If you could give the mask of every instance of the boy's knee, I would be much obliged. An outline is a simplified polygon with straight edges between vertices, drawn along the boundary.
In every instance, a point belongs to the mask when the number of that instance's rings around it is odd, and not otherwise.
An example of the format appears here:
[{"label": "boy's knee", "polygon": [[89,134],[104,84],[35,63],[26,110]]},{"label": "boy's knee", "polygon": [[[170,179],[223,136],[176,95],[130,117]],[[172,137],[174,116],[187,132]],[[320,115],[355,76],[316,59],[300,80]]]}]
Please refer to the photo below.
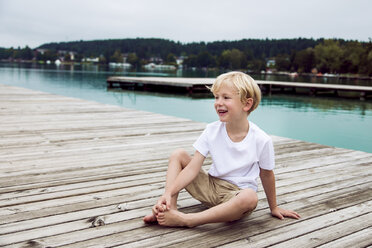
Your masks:
[{"label": "boy's knee", "polygon": [[183,149],[179,148],[179,149],[174,150],[171,155],[170,158],[171,159],[179,159],[184,157],[186,153],[187,156],[187,152]]},{"label": "boy's knee", "polygon": [[173,151],[170,157],[170,161],[180,161],[182,165],[187,165],[191,158],[189,154],[188,154],[186,150],[182,149],[175,149],[177,150]]},{"label": "boy's knee", "polygon": [[237,198],[238,199],[237,203],[239,208],[243,210],[245,212],[253,211],[256,207],[258,202],[258,198],[256,193],[252,190],[246,190],[248,191],[244,191],[240,192]]}]

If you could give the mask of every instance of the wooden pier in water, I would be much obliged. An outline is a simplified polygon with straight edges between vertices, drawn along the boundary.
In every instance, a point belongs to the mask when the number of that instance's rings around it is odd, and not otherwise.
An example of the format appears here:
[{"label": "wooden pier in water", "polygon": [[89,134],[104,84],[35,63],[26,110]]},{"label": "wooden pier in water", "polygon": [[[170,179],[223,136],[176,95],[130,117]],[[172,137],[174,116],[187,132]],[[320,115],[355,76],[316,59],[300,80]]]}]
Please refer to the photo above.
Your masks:
[{"label": "wooden pier in water", "polygon": [[[215,79],[213,78],[188,78],[166,77],[126,77],[114,76],[107,79],[107,85],[108,89],[118,88],[125,89],[132,89],[150,91],[179,92],[186,92],[190,94],[207,93],[210,91],[205,86],[211,86]],[[372,87],[368,86],[346,85],[309,83],[295,82],[265,81],[256,80],[262,91],[267,94],[281,93],[292,94],[307,94],[313,96],[329,96],[353,98],[358,98],[361,100],[366,100],[372,96]]]},{"label": "wooden pier in water", "polygon": [[[147,225],[142,222],[142,217],[150,212],[151,207],[163,192],[168,157],[174,149],[180,147],[193,153],[192,144],[206,125],[184,119],[146,112],[24,89],[0,84],[0,247],[234,247],[364,247],[372,245],[372,154],[364,152],[326,146],[272,135],[276,154],[276,166],[275,170],[278,202],[280,206],[298,211],[303,217],[299,220],[288,219],[279,220],[270,216],[267,202],[261,184],[258,191],[259,203],[252,215],[232,223],[209,224],[193,228],[175,228]],[[180,210],[186,212],[202,211],[204,207],[183,190],[179,197]],[[207,159],[205,167],[209,167],[211,160]]]}]

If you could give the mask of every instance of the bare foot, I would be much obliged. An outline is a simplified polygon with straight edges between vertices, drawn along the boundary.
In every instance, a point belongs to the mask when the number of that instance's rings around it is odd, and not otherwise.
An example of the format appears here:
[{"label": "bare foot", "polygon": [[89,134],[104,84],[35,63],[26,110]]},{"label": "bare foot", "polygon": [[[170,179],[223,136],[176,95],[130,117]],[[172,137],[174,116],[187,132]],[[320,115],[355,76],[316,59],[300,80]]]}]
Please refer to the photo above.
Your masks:
[{"label": "bare foot", "polygon": [[157,219],[155,215],[154,214],[150,214],[146,216],[143,218],[143,221],[146,223],[153,223],[157,222]]},{"label": "bare foot", "polygon": [[192,227],[187,223],[186,218],[186,214],[180,212],[177,210],[171,209],[163,212],[159,212],[157,218],[159,224],[165,226],[185,226]]},{"label": "bare foot", "polygon": [[152,214],[150,214],[144,217],[143,220],[144,222],[149,224],[151,223],[155,223],[159,222],[157,220],[157,216],[159,212],[160,211],[164,211],[164,206],[160,206],[162,207],[160,208],[156,205],[154,205],[152,209]]}]

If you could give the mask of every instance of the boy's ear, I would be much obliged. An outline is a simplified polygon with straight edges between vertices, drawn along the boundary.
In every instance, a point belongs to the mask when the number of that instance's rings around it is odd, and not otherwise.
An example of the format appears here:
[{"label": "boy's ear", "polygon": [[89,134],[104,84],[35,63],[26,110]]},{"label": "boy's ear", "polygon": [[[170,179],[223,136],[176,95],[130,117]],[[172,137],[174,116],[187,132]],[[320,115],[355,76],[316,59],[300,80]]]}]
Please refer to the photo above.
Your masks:
[{"label": "boy's ear", "polygon": [[244,105],[243,110],[247,112],[252,108],[253,104],[253,100],[252,98],[248,98],[247,100],[246,98]]}]

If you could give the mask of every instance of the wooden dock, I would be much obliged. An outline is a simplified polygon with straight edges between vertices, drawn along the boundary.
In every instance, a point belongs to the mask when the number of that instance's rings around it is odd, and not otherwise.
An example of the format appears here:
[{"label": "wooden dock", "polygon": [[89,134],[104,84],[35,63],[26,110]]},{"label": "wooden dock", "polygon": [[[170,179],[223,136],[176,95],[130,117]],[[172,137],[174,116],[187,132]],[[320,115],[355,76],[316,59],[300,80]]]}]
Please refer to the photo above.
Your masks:
[{"label": "wooden dock", "polygon": [[[207,93],[210,91],[205,86],[210,86],[214,83],[214,78],[194,78],[160,77],[123,77],[116,76],[107,78],[107,85],[108,89],[118,88],[151,91],[180,92],[186,92],[190,94]],[[304,83],[296,82],[264,81],[256,80],[262,91],[266,94],[282,93],[291,94],[307,94],[313,96],[326,96],[345,97],[358,98],[362,100],[369,99],[372,95],[372,87],[368,86],[345,85],[331,84]]]},{"label": "wooden dock", "polygon": [[[191,145],[206,125],[183,119],[60,96],[0,84],[0,247],[217,247],[364,247],[372,245],[372,153],[337,148],[280,137],[273,136],[276,155],[276,170],[278,203],[283,207],[295,210],[303,216],[300,220],[286,219],[281,221],[270,216],[267,203],[260,184],[258,193],[259,199],[258,207],[251,216],[232,223],[209,224],[194,228],[172,228],[143,224],[142,217],[149,213],[151,207],[163,191],[168,155],[177,147],[193,151]],[[186,192],[181,191],[179,203],[181,211],[190,212],[205,209]],[[206,169],[212,162],[207,158]]]}]

